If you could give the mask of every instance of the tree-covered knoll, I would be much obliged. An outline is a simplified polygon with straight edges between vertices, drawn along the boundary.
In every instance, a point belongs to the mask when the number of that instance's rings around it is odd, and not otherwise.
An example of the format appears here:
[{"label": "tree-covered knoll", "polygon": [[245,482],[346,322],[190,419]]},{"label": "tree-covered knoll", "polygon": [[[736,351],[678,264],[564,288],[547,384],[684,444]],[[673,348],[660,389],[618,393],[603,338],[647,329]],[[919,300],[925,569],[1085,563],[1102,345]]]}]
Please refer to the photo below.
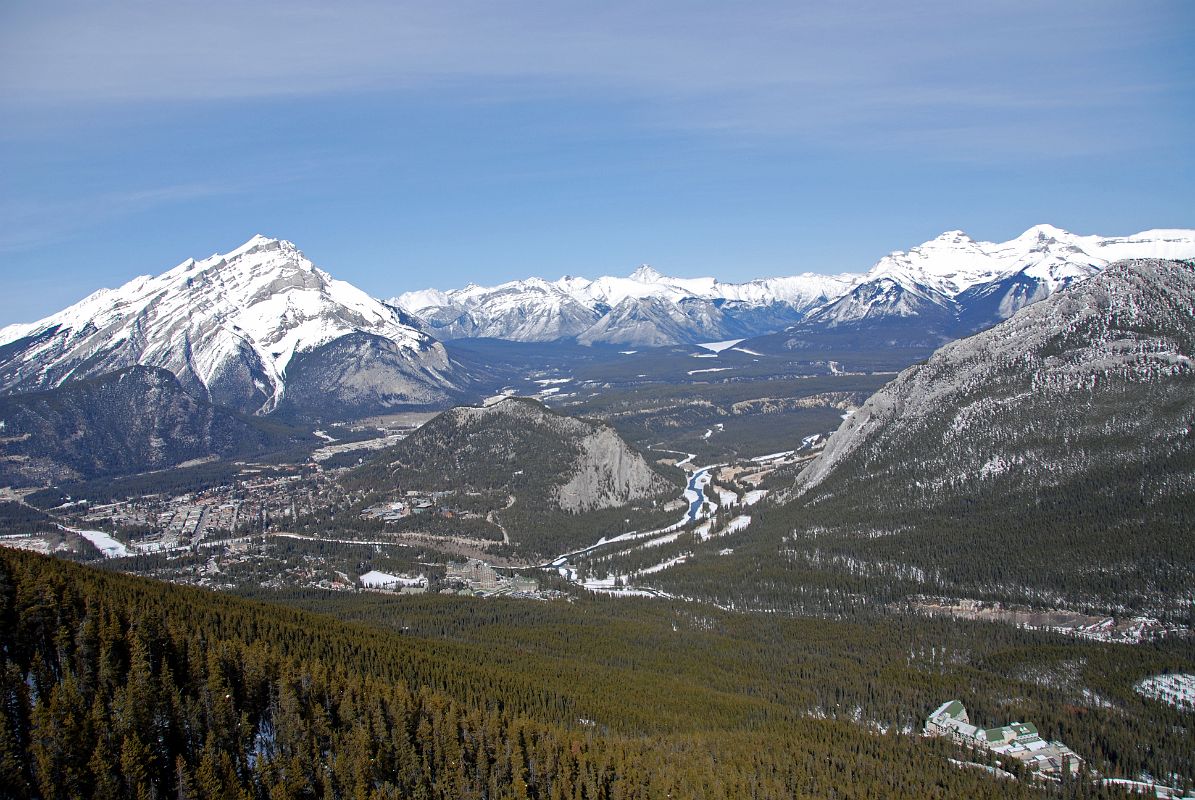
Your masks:
[{"label": "tree-covered knoll", "polygon": [[486,408],[460,407],[439,415],[402,441],[345,475],[341,483],[350,490],[369,492],[374,498],[411,491],[461,494],[471,492],[501,496],[501,502],[494,505],[489,519],[506,531],[509,541],[503,552],[547,558],[572,547],[588,545],[601,536],[640,526],[667,525],[675,515],[665,515],[657,508],[678,495],[682,488],[679,470],[667,474],[650,465],[606,426],[556,414],[531,399],[510,399]]}]

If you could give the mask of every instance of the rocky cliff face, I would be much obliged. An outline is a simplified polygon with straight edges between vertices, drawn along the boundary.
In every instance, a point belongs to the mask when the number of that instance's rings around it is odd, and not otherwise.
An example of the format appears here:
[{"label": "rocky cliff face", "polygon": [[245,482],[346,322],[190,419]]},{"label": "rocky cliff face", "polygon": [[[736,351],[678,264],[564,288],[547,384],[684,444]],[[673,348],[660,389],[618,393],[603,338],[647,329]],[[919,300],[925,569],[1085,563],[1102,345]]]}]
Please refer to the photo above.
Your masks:
[{"label": "rocky cliff face", "polygon": [[164,469],[190,460],[214,456],[248,455],[283,446],[289,441],[285,430],[207,403],[186,393],[172,373],[159,368],[132,367],[96,378],[71,382],[58,389],[0,398],[0,485],[32,485],[56,483]]},{"label": "rocky cliff face", "polygon": [[556,501],[560,508],[567,511],[588,511],[596,509],[618,507],[634,501],[654,497],[670,488],[637,452],[632,451],[613,429],[603,426],[598,426],[579,432],[579,456],[574,466],[575,471],[565,484],[556,491]]}]

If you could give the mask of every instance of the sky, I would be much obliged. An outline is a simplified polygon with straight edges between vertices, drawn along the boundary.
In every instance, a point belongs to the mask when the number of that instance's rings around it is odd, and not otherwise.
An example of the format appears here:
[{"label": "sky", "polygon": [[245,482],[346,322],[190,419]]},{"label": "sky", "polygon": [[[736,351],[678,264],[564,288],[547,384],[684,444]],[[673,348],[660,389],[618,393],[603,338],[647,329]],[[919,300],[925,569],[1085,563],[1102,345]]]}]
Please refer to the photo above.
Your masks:
[{"label": "sky", "polygon": [[739,280],[804,272],[863,271],[883,255],[957,228],[983,240],[1004,241],[1043,221],[1078,233],[1116,235],[1154,228],[1195,227],[1195,3],[1114,0],[953,2],[643,2],[554,0],[197,2],[16,0],[0,5],[0,325],[42,318],[98,289],[234,248],[257,233],[293,240],[317,265],[381,298],[422,287],[446,288],[537,276],[627,274],[644,262],[667,274]]}]

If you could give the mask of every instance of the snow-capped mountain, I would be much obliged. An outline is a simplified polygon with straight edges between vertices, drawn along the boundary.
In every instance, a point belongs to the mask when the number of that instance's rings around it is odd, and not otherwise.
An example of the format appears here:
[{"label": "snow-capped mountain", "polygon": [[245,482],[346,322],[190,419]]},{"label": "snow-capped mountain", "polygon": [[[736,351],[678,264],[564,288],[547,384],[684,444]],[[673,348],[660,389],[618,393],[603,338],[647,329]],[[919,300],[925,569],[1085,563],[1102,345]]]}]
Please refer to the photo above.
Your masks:
[{"label": "snow-capped mountain", "polygon": [[798,333],[806,336],[830,329],[874,328],[899,321],[913,341],[938,343],[989,326],[1014,314],[1018,309],[1099,272],[1109,262],[1127,258],[1195,258],[1195,230],[1152,230],[1125,237],[1081,236],[1047,225],[1038,225],[1008,242],[975,241],[961,231],[949,231],[910,250],[889,253],[864,274],[822,275],[814,273],[728,284],[713,278],[671,278],[643,265],[628,277],[531,279],[487,287],[472,285],[451,292],[432,289],[405,293],[389,301],[423,319],[441,338],[489,337],[525,341],[548,341],[571,337],[584,344],[603,343],[652,346],[725,338],[760,336],[799,323]]},{"label": "snow-capped mountain", "polygon": [[231,252],[198,261],[190,259],[160,275],[137,277],[118,289],[102,289],[65,310],[34,323],[14,325],[0,330],[0,390],[7,392],[53,388],[69,380],[91,376],[138,364],[165,368],[175,374],[187,391],[242,411],[267,413],[283,407],[308,411],[432,404],[446,401],[456,379],[456,369],[441,344],[421,330],[417,321],[318,269],[292,243],[258,235]]},{"label": "snow-capped mountain", "polygon": [[644,264],[627,277],[606,276],[594,280],[568,276],[552,282],[537,277],[490,287],[472,286],[446,292],[433,289],[404,293],[389,302],[419,316],[441,339],[487,337],[525,341],[548,341],[573,337],[586,344],[601,343],[665,345],[727,335],[754,335],[774,330],[800,318],[807,311],[841,294],[855,276],[804,275],[757,280],[741,284],[723,283],[714,278],[671,278]]},{"label": "snow-capped mountain", "polygon": [[959,320],[963,329],[969,331],[988,326],[1013,315],[1019,308],[1093,275],[1115,260],[1130,258],[1195,258],[1195,230],[1152,230],[1125,237],[1080,236],[1049,225],[1037,225],[1012,240],[1001,243],[975,241],[961,231],[949,231],[908,251],[894,252],[881,259],[841,297],[809,313],[805,322],[833,327],[843,324],[893,317],[924,317],[936,322],[939,318]]}]

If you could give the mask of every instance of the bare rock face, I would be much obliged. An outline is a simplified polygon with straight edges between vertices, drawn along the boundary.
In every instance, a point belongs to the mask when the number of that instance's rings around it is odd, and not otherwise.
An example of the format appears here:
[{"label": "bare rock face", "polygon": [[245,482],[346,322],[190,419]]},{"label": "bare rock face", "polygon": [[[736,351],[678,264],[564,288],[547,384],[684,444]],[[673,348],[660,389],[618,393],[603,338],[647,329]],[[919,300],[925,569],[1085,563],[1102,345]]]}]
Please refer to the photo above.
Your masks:
[{"label": "bare rock face", "polygon": [[632,501],[653,497],[669,490],[669,485],[648,464],[642,456],[631,450],[611,427],[598,426],[585,433],[578,443],[581,452],[576,465],[576,471],[568,481],[557,490],[556,501],[564,511],[587,511],[624,505]]}]

